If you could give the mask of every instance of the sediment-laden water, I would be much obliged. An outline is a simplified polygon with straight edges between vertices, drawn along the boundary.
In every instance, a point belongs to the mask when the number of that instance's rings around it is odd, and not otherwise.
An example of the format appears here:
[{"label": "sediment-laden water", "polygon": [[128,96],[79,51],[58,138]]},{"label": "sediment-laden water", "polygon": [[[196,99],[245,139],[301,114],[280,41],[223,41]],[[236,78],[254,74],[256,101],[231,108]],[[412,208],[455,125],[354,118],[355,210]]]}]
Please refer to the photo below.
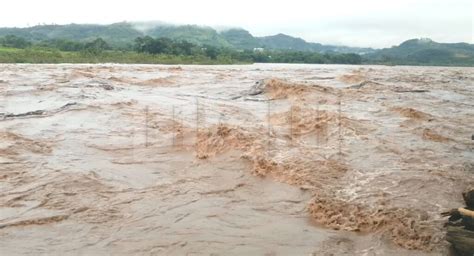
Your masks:
[{"label": "sediment-laden water", "polygon": [[313,65],[257,65],[243,66],[82,65],[0,65],[0,247],[5,255],[42,254],[55,255],[172,254],[361,255],[443,255],[448,251],[440,212],[462,205],[461,191],[474,186],[474,69],[470,68]]}]

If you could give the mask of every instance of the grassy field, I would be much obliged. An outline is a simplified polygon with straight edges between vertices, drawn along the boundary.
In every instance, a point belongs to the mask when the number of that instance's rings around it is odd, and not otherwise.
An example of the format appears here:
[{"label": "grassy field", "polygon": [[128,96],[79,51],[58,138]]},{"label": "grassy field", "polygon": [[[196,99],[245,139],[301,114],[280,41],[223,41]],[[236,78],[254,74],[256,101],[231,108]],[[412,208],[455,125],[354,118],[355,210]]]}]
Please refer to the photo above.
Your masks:
[{"label": "grassy field", "polygon": [[211,59],[208,57],[199,55],[197,56],[181,56],[161,54],[155,55],[143,53],[139,53],[130,51],[105,51],[97,54],[86,52],[67,52],[54,49],[44,48],[33,48],[21,49],[0,47],[0,63],[124,63],[157,64],[246,64],[227,57],[220,56],[216,59]]}]

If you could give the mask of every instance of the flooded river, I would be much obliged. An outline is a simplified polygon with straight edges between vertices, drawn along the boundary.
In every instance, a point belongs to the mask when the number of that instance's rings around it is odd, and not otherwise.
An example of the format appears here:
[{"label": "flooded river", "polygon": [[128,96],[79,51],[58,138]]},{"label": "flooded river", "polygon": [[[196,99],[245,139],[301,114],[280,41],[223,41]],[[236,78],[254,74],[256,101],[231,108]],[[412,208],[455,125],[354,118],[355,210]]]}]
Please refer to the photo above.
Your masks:
[{"label": "flooded river", "polygon": [[65,65],[0,65],[0,247],[4,255],[243,255],[447,255],[448,248],[444,238],[443,219],[438,213],[462,205],[461,192],[474,185],[474,68],[307,65],[179,66],[147,65]]}]

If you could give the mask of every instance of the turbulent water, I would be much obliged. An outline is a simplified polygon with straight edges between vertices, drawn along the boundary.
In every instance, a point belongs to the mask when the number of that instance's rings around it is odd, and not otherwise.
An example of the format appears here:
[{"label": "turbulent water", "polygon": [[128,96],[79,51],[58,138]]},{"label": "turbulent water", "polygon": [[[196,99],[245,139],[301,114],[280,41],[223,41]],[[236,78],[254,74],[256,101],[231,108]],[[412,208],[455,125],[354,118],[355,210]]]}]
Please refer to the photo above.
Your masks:
[{"label": "turbulent water", "polygon": [[168,254],[363,255],[443,255],[448,252],[440,211],[462,206],[461,192],[474,185],[474,68],[293,65],[257,65],[244,66],[79,65],[0,65],[0,247],[4,255],[42,254],[55,255]]}]

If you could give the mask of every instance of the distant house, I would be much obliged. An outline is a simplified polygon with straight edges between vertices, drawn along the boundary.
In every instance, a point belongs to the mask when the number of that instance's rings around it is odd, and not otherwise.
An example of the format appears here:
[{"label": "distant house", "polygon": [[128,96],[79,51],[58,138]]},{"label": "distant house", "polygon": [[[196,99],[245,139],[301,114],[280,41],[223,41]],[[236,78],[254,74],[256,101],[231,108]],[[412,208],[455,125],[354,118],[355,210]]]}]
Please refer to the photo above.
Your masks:
[{"label": "distant house", "polygon": [[266,49],[262,48],[254,48],[253,51],[256,52],[262,52]]}]

